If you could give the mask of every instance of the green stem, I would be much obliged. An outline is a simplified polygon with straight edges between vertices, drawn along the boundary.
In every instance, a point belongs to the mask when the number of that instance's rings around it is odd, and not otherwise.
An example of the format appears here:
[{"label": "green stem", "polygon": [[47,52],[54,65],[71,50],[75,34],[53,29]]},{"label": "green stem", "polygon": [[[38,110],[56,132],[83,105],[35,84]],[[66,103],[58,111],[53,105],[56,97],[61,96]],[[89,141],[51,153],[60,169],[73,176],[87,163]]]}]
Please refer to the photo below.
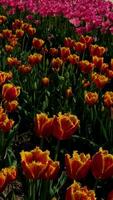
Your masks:
[{"label": "green stem", "polygon": [[49,186],[50,181],[44,180],[42,180],[42,183],[40,193],[40,200],[46,200],[48,198],[49,200],[48,196],[48,192]]},{"label": "green stem", "polygon": [[59,152],[60,146],[60,140],[58,140],[57,143],[55,155],[55,162],[57,160]]}]

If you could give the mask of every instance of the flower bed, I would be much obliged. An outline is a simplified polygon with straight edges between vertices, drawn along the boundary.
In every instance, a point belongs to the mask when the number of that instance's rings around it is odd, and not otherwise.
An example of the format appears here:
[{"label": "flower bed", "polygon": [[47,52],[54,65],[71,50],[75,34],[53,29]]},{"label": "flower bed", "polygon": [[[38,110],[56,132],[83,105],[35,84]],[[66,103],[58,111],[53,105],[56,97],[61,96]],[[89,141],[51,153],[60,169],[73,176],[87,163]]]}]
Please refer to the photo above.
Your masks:
[{"label": "flower bed", "polygon": [[[83,1],[78,11],[77,6],[81,3],[78,1],[74,9],[71,1],[66,2],[61,6],[61,1],[54,11],[55,1],[52,5],[50,0],[46,8],[51,7],[49,10],[43,10],[46,1],[40,2],[36,8],[40,9],[41,17],[35,13],[31,14],[26,9],[21,12],[15,10],[15,13],[9,16],[8,13],[12,13],[11,9],[1,7],[0,24],[0,43],[1,47],[0,56],[0,130],[0,198],[6,199],[49,200],[78,199],[89,200],[104,199],[111,200],[113,196],[113,136],[112,132],[113,128],[113,65],[111,24],[112,20],[110,17],[110,29],[108,26],[103,34],[103,18],[111,16],[112,12],[112,3],[103,1],[96,1],[96,5],[92,17],[96,17],[96,22],[102,17],[101,24],[99,21],[99,26],[93,27],[88,35],[77,35],[74,26],[77,19],[74,13],[79,16],[76,10],[85,15],[87,19],[80,18],[80,28],[87,27],[83,20],[90,20],[85,13],[80,11],[85,8]],[[93,2],[88,1],[91,8],[94,8]],[[28,1],[32,6],[37,2]],[[102,41],[108,34],[110,37]],[[62,13],[65,16],[55,16]],[[14,8],[13,1],[9,2]],[[97,15],[97,10],[99,13],[101,8],[101,13]]]}]

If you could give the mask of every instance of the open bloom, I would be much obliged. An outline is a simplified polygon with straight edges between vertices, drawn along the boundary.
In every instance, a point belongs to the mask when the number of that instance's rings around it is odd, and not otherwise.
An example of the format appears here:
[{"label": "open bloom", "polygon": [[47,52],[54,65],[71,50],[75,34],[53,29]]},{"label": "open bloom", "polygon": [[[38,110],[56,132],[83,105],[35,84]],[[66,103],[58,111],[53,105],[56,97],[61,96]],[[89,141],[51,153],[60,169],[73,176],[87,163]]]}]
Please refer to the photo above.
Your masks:
[{"label": "open bloom", "polygon": [[74,39],[73,41],[70,37],[66,37],[64,40],[64,46],[67,47],[72,48],[74,44]]},{"label": "open bloom", "polygon": [[63,114],[59,113],[59,115],[58,116],[54,116],[53,123],[53,133],[54,137],[60,140],[68,139],[73,134],[76,132],[80,125],[80,122],[78,118],[77,117],[77,116],[70,114],[67,113]]},{"label": "open bloom", "polygon": [[32,179],[47,179],[47,180],[55,178],[59,170],[59,162],[57,161],[53,161],[49,156],[50,152],[47,150],[43,152],[39,147],[36,147],[35,149],[29,152],[27,151],[23,151],[20,153],[21,157],[21,162],[23,170],[24,173],[27,178]]},{"label": "open bloom", "polygon": [[34,125],[35,125],[34,129],[37,136],[42,137],[46,137],[50,135],[51,135],[52,131],[53,118],[50,118],[46,115],[48,114],[42,113],[38,114],[36,114],[34,121]]},{"label": "open bloom", "polygon": [[6,84],[4,84],[2,88],[2,95],[5,100],[10,101],[15,100],[20,94],[20,87],[16,87],[15,85],[8,83]]},{"label": "open bloom", "polygon": [[92,157],[92,164],[91,168],[93,176],[97,179],[107,179],[113,176],[113,155],[108,153],[108,151],[107,150],[103,150],[101,147],[98,152]]},{"label": "open bloom", "polygon": [[13,112],[17,109],[19,104],[17,100],[12,100],[14,101],[6,102],[8,101],[4,102],[5,109],[9,112]]},{"label": "open bloom", "polygon": [[13,127],[14,123],[15,122],[11,119],[9,119],[7,114],[5,113],[3,108],[1,106],[0,108],[0,128],[4,133],[9,132],[12,127]]},{"label": "open bloom", "polygon": [[79,62],[81,72],[86,74],[87,73],[93,72],[92,71],[94,67],[94,64],[89,62],[88,60],[83,60]]},{"label": "open bloom", "polygon": [[71,54],[70,49],[69,47],[61,47],[60,50],[60,54],[62,59],[65,61],[70,54]]},{"label": "open bloom", "polygon": [[98,94],[95,92],[85,92],[85,103],[91,106],[92,106],[98,102]]},{"label": "open bloom", "polygon": [[35,37],[35,39],[34,37],[32,43],[33,47],[34,47],[38,49],[40,49],[44,44],[44,40],[40,39],[39,39]]},{"label": "open bloom", "polygon": [[42,60],[42,56],[43,58],[42,54],[35,53],[28,56],[28,61],[31,66],[32,64],[32,66],[37,64],[41,62]]},{"label": "open bloom", "polygon": [[93,73],[91,79],[92,77],[92,82],[96,84],[94,85],[98,86],[96,87],[100,89],[102,88],[107,84],[109,80],[108,77],[107,77],[104,75],[96,73]]},{"label": "open bloom", "polygon": [[90,48],[90,53],[92,56],[96,56],[100,57],[103,56],[103,55],[107,50],[105,47],[96,45],[91,45]]},{"label": "open bloom", "polygon": [[107,93],[106,91],[103,97],[104,99],[104,105],[109,108],[113,106],[113,92],[111,91],[107,91]]},{"label": "open bloom", "polygon": [[84,52],[86,48],[86,44],[85,44],[81,42],[75,42],[73,46],[74,50],[77,50],[75,51],[82,53],[80,52]]},{"label": "open bloom", "polygon": [[93,37],[87,35],[85,36],[81,35],[80,40],[81,43],[85,43],[87,47],[89,47],[93,41]]},{"label": "open bloom", "polygon": [[88,190],[86,186],[82,187],[81,188],[80,184],[74,181],[74,183],[70,186],[67,188],[65,200],[96,200],[95,193],[93,190]]},{"label": "open bloom", "polygon": [[8,184],[16,179],[17,175],[17,171],[16,167],[10,166],[12,167],[3,168],[0,172],[0,192],[2,192],[5,188],[7,185]]},{"label": "open bloom", "polygon": [[60,69],[63,63],[62,58],[61,60],[58,56],[57,58],[53,58],[51,62],[52,70],[58,72]]},{"label": "open bloom", "polygon": [[78,55],[74,54],[70,54],[67,59],[72,65],[77,64],[79,62],[80,58]]},{"label": "open bloom", "polygon": [[65,162],[67,174],[69,178],[73,179],[80,180],[86,177],[90,169],[91,165],[91,159],[89,154],[85,155],[84,153],[78,154],[78,152],[76,151],[73,152],[73,157],[71,158],[72,157],[68,154],[65,155]]}]

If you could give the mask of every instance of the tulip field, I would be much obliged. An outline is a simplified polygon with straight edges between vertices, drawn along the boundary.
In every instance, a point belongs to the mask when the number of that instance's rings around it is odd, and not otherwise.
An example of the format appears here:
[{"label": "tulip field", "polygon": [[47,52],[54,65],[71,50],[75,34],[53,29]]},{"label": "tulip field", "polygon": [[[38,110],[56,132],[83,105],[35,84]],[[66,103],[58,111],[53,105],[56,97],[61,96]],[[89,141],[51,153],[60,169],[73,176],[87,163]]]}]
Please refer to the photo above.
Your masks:
[{"label": "tulip field", "polygon": [[113,200],[113,2],[109,0],[15,0],[0,0],[0,200]]}]

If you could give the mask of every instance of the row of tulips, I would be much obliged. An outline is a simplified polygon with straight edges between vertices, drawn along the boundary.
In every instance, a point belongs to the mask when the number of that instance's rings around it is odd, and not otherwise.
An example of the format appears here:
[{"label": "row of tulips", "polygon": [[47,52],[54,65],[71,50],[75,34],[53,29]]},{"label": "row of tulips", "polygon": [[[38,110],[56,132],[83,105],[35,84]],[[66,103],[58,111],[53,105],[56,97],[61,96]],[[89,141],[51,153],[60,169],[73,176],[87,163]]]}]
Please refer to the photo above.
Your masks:
[{"label": "row of tulips", "polygon": [[[84,199],[88,199],[92,200],[96,199],[94,191],[90,190],[88,190],[86,186],[82,187],[78,184],[75,180],[80,181],[81,179],[85,179],[89,171],[90,168],[92,172],[95,179],[101,179],[103,180],[111,178],[113,175],[113,155],[108,153],[108,151],[104,150],[101,147],[98,152],[93,155],[92,159],[91,159],[89,154],[85,155],[84,153],[78,154],[77,150],[73,152],[73,156],[71,159],[69,154],[65,154],[65,162],[67,174],[68,177],[74,180],[74,182],[71,186],[68,187],[66,193],[65,198],[66,200],[70,199],[76,200],[80,198]],[[21,157],[21,163],[24,175],[25,175],[27,179],[34,180],[36,185],[38,178],[40,181],[45,180],[47,180],[43,183],[51,184],[51,180],[55,179],[58,175],[58,172],[60,167],[60,163],[57,161],[53,161],[49,156],[50,152],[48,150],[44,151],[43,151],[38,147],[37,147],[31,151],[23,151],[20,153]],[[0,172],[0,190],[2,191],[5,189],[6,185],[13,181],[17,178],[17,169],[14,167],[10,167],[8,168],[3,168]],[[38,186],[37,184],[37,188],[35,184],[35,190],[30,191],[30,195],[34,198],[34,194],[38,190]],[[109,196],[108,194],[108,199],[111,200],[113,196],[112,192],[110,192]],[[28,185],[33,184],[31,181]],[[48,179],[49,181],[48,183],[47,181]]]}]

